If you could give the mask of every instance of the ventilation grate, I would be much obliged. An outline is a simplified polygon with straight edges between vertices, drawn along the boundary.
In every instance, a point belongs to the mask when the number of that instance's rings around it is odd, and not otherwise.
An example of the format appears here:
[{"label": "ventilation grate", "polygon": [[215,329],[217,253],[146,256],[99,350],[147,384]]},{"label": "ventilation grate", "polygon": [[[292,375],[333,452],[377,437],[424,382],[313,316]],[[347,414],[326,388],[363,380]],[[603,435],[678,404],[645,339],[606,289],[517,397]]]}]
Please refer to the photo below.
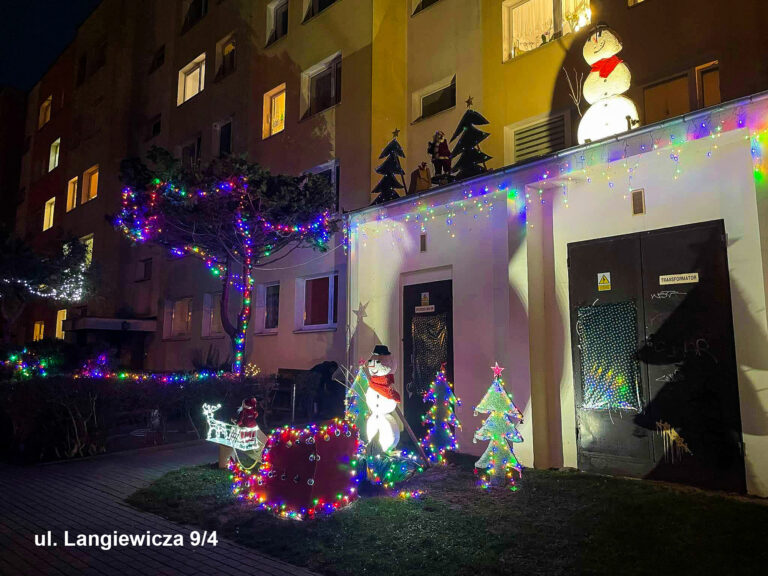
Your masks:
[{"label": "ventilation grate", "polygon": [[646,211],[644,189],[639,189],[637,190],[633,190],[631,194],[632,206],[632,211],[633,215],[645,214]]},{"label": "ventilation grate", "polygon": [[427,235],[423,232],[420,236],[420,252],[423,252],[422,253],[427,251]]},{"label": "ventilation grate", "polygon": [[514,135],[514,163],[548,155],[562,149],[567,146],[566,135],[565,114],[550,117],[540,122],[515,130]]}]

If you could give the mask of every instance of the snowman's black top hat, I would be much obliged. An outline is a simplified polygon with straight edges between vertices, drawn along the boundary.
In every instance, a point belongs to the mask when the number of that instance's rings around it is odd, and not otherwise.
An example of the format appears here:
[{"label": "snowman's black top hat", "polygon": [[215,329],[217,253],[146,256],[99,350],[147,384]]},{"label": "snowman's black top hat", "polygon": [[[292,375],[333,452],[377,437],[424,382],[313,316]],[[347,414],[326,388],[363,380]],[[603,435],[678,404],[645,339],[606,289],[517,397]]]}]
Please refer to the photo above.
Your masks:
[{"label": "snowman's black top hat", "polygon": [[391,353],[386,345],[375,345],[373,350],[372,355],[377,356],[375,355],[386,356],[391,355]]}]

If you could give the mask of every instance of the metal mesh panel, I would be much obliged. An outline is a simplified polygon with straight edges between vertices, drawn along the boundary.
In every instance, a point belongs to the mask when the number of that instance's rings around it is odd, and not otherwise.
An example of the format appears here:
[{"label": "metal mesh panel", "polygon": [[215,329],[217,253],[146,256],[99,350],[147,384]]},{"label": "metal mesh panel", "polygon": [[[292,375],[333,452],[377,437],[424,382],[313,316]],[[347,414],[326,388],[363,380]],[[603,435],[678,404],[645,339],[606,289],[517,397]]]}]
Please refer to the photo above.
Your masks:
[{"label": "metal mesh panel", "polygon": [[414,355],[414,365],[413,384],[410,392],[420,395],[427,391],[437,372],[443,363],[448,361],[447,336],[447,313],[443,313],[427,316],[417,316],[413,318],[411,328],[412,332]]}]

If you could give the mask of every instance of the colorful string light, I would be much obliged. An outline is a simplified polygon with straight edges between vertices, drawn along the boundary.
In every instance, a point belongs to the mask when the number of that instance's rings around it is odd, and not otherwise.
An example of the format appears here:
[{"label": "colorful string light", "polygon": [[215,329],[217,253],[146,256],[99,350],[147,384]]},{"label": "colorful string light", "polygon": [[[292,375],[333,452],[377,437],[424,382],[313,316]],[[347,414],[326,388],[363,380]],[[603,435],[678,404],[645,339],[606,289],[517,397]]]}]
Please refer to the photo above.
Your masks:
[{"label": "colorful string light", "polygon": [[427,428],[427,432],[421,443],[431,462],[436,463],[444,463],[444,456],[447,451],[457,451],[459,447],[456,437],[456,428],[460,429],[461,425],[455,414],[455,408],[462,405],[460,399],[455,396],[452,384],[447,379],[445,363],[443,364],[422,400],[432,405],[422,417],[422,424]]}]

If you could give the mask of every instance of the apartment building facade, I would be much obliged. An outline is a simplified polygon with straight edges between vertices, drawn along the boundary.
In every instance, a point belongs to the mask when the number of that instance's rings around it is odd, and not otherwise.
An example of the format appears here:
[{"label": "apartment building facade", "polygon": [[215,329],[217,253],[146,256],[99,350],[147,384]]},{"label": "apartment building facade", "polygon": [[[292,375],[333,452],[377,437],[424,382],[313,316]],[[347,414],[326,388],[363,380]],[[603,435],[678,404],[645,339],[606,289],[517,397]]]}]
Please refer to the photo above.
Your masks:
[{"label": "apartment building facade", "polygon": [[[60,336],[79,343],[106,342],[125,365],[158,370],[188,369],[211,349],[224,361],[230,350],[216,311],[221,285],[193,258],[172,258],[158,249],[131,246],[114,231],[104,216],[116,212],[120,201],[119,162],[125,157],[143,155],[153,145],[165,147],[187,162],[205,162],[223,153],[244,154],[276,173],[322,172],[338,188],[338,211],[352,211],[370,203],[379,153],[397,128],[407,157],[402,163],[407,176],[429,158],[426,146],[438,129],[450,137],[469,100],[490,122],[482,149],[491,156],[488,169],[531,160],[574,144],[578,117],[563,71],[585,73],[589,70],[580,53],[589,28],[603,20],[621,35],[625,48],[620,55],[632,69],[633,84],[628,95],[638,104],[645,124],[764,89],[767,75],[760,56],[768,51],[759,25],[765,9],[757,2],[744,2],[745,17],[732,26],[721,1],[592,0],[175,0],[168,2],[105,0],[79,30],[76,39],[29,95],[26,133],[31,145],[22,162],[24,196],[16,228],[33,242],[52,250],[67,234],[93,243],[93,260],[102,286],[86,305],[64,311],[48,307],[32,307],[18,327],[17,341]],[[303,249],[258,270],[256,304],[247,358],[267,373],[286,368],[307,368],[326,359],[348,362],[347,259],[339,236],[325,255]],[[53,145],[60,138],[58,165],[50,171]],[[44,115],[50,97],[50,121],[39,124]],[[327,307],[309,306],[308,301],[327,301]]]}]

